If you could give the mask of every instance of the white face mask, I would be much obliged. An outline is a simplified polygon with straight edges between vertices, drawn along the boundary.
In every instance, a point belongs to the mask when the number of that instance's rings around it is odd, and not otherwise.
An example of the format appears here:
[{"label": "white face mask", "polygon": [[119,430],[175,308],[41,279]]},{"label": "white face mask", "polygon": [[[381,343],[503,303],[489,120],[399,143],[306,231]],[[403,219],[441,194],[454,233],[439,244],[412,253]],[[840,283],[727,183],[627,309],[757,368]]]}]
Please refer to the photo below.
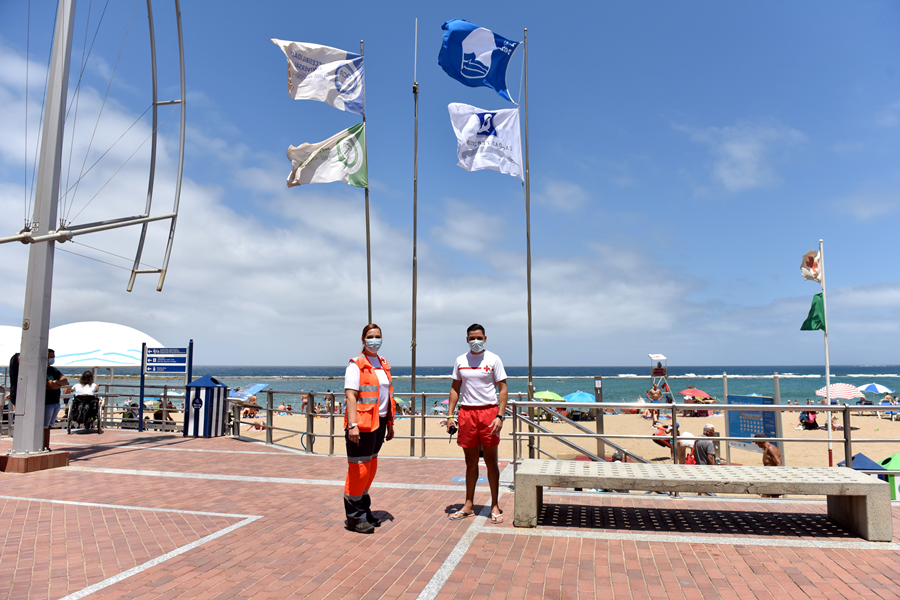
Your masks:
[{"label": "white face mask", "polygon": [[382,338],[366,338],[365,343],[367,349],[377,352],[380,348],[382,344]]},{"label": "white face mask", "polygon": [[475,339],[468,342],[470,349],[473,353],[478,353],[482,351],[484,347],[486,340],[480,339]]}]

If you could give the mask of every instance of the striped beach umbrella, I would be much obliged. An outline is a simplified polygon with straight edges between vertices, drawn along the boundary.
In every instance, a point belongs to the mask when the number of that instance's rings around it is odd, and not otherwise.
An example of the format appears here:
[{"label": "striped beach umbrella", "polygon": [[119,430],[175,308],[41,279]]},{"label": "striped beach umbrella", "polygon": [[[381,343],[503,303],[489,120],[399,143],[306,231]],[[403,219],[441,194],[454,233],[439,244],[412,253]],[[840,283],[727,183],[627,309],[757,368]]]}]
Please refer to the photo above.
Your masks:
[{"label": "striped beach umbrella", "polygon": [[861,386],[858,386],[858,389],[863,392],[867,392],[879,394],[884,394],[893,393],[894,390],[892,390],[882,385],[875,383],[872,383]]},{"label": "striped beach umbrella", "polygon": [[[840,399],[865,398],[864,394],[855,386],[847,383],[835,383],[830,385],[830,397],[833,399]],[[826,390],[826,386],[816,391],[816,395],[820,397],[827,397]]]}]

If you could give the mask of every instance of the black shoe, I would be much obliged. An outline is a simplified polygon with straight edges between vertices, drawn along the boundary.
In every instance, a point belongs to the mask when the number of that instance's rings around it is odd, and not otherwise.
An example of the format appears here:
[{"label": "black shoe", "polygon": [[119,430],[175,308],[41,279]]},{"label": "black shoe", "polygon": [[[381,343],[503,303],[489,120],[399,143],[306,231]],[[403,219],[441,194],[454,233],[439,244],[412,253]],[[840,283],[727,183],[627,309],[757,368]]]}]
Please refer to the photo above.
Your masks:
[{"label": "black shoe", "polygon": [[371,513],[366,513],[366,521],[375,527],[381,527],[382,521],[376,517]]},{"label": "black shoe", "polygon": [[369,534],[374,533],[375,525],[366,521],[357,521],[354,519],[348,519],[347,527],[349,531],[354,531],[358,533]]}]

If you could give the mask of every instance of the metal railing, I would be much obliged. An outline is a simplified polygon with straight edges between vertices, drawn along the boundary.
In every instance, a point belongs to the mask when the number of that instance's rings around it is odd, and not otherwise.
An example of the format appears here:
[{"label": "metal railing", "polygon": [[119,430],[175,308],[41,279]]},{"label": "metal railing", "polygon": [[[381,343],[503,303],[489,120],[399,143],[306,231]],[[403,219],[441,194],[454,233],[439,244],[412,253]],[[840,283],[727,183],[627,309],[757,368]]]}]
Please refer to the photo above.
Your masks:
[{"label": "metal railing", "polygon": [[[335,455],[335,441],[344,439],[343,421],[345,416],[340,408],[345,395],[340,392],[329,392],[322,394],[314,392],[292,392],[265,390],[258,395],[263,397],[263,401],[256,404],[230,398],[232,406],[232,436],[242,437],[240,426],[251,422],[254,429],[265,431],[265,444],[275,444],[299,436],[302,449],[315,454],[317,438],[324,438],[328,446],[328,455]],[[427,414],[427,406],[437,400],[447,398],[447,393],[395,393],[395,398],[406,400],[408,408],[413,414],[396,414],[396,421],[409,421],[408,433],[401,432],[395,424],[394,440],[406,440],[409,444],[409,457],[427,458],[427,445],[429,441],[440,440],[447,443],[448,435],[427,435],[427,421],[447,419],[446,414]],[[280,414],[304,417],[302,430],[274,425],[274,415]],[[276,405],[294,405],[289,402],[275,402],[277,398],[299,398],[300,410],[278,409]],[[315,422],[317,418],[328,418],[328,433],[315,433]],[[240,415],[248,408],[264,415],[253,421],[247,421]],[[316,398],[325,400],[326,413],[310,412],[309,408],[315,406]],[[510,399],[528,396],[526,392],[509,394]],[[501,441],[513,441],[511,436],[501,436]],[[285,434],[275,439],[278,432]]]},{"label": "metal railing", "polygon": [[[541,438],[552,438],[562,442],[564,438],[585,440],[596,439],[598,444],[606,443],[641,462],[649,462],[611,440],[625,440],[660,439],[660,436],[644,434],[616,434],[600,431],[602,422],[598,416],[598,432],[594,433],[580,426],[581,433],[565,433],[551,432],[545,428],[540,431],[534,431],[537,427],[530,417],[525,416],[521,409],[535,410],[548,412],[573,425],[577,424],[559,414],[558,409],[574,409],[587,410],[599,408],[597,403],[582,403],[530,401],[509,402],[508,406],[513,412],[514,464],[518,464],[524,454],[520,448],[527,440],[529,459],[544,455],[555,458],[539,446]],[[814,443],[835,443],[843,445],[845,466],[852,468],[853,443],[900,443],[899,438],[852,438],[851,413],[864,411],[883,412],[898,411],[897,405],[850,405],[846,404],[820,405],[751,405],[707,404],[701,410],[732,411],[800,412],[812,410],[828,414],[829,420],[834,412],[843,416],[843,429],[835,431],[843,435],[831,438],[810,438],[766,437],[767,442]],[[678,413],[698,410],[698,404],[602,403],[603,410],[646,410],[650,408],[671,414],[671,422],[675,424]],[[716,442],[734,442],[757,443],[763,438],[732,436],[719,436],[711,438]],[[696,441],[697,437],[678,436],[678,428],[672,427],[667,440],[671,440],[671,449],[677,449],[679,439],[690,439]],[[565,444],[571,448],[576,449],[593,460],[604,460],[602,451],[598,451],[599,457],[570,443]],[[864,472],[880,474],[900,474],[900,471],[875,470],[863,470]],[[516,423],[521,423],[529,427],[529,431],[520,430]],[[677,462],[677,451],[672,454]],[[731,464],[729,456],[725,464]]]},{"label": "metal railing", "polygon": [[[829,415],[840,414],[843,418],[843,430],[834,430],[839,436],[831,438],[807,438],[773,437],[765,438],[770,442],[807,443],[833,443],[842,445],[847,466],[852,467],[853,445],[861,443],[900,443],[898,438],[853,438],[851,416],[859,412],[890,413],[900,410],[896,405],[819,404],[813,405],[735,405],[714,403],[706,405],[653,403],[587,403],[528,401],[526,392],[510,393],[507,411],[510,434],[501,436],[501,442],[512,442],[514,465],[524,458],[556,457],[540,445],[542,439],[549,438],[591,460],[606,460],[606,446],[637,462],[651,462],[626,446],[628,440],[661,439],[651,434],[622,434],[605,432],[604,411],[643,410],[651,409],[670,414],[673,423],[680,412],[701,410],[730,411],[795,412],[812,411]],[[229,397],[232,406],[230,428],[233,437],[246,438],[241,432],[241,425],[248,424],[264,433],[264,443],[272,445],[300,436],[300,446],[309,453],[324,453],[322,443],[327,444],[327,455],[335,455],[336,440],[344,438],[342,403],[345,394],[338,392],[318,393],[266,390],[260,394],[263,401],[255,404]],[[395,425],[395,439],[409,442],[409,457],[428,457],[428,442],[439,440],[446,444],[448,435],[428,435],[427,421],[446,419],[446,414],[427,414],[428,404],[447,397],[447,393],[396,393],[395,397],[406,400],[411,415],[396,415],[399,420],[409,420],[409,427],[405,432]],[[120,389],[139,388],[128,384],[115,383],[116,393],[109,393],[109,385],[100,385],[105,390],[96,395],[107,399],[100,408],[103,428],[137,429],[137,423],[128,416],[131,402],[121,400],[132,398],[139,393],[120,393]],[[145,419],[144,424],[147,428],[165,431],[179,431],[182,424],[168,420],[168,414],[182,411],[167,408],[169,400],[183,400],[183,396],[170,396],[169,392],[184,386],[148,385],[143,398],[159,399],[160,408],[150,407],[144,411],[162,410],[162,420]],[[302,428],[276,426],[274,418],[279,413],[301,417]],[[726,454],[730,452],[729,441],[752,443],[760,438],[729,436],[719,436],[712,439],[717,443],[726,441]],[[573,432],[552,431],[542,423],[541,416],[569,426]],[[673,427],[667,439],[676,450],[681,437]],[[327,433],[315,432],[316,419],[328,419]],[[246,408],[263,414],[261,418],[247,420],[241,414]],[[317,399],[324,399],[326,412],[318,413],[313,410]],[[296,398],[302,410],[278,408],[281,404],[290,404]],[[881,474],[900,474],[900,471],[863,471]],[[585,420],[573,420],[571,412],[581,413]],[[5,431],[0,420],[0,436]],[[12,417],[4,411],[3,417]]]},{"label": "metal railing", "polygon": [[[139,425],[138,419],[131,416],[133,411],[139,411],[139,406],[132,398],[140,397],[139,386],[116,383],[113,387],[108,384],[100,384],[96,396],[102,400],[99,410],[98,418],[102,428],[123,429],[146,429],[158,431],[174,432],[180,430],[181,424],[171,418],[171,414],[179,414],[182,410],[168,408],[168,402],[175,400],[184,400],[182,395],[170,395],[171,390],[184,389],[183,385],[179,386],[161,385],[145,385],[144,399],[154,403],[158,402],[159,406],[148,406],[145,401],[143,425]],[[0,437],[13,437],[15,424],[15,416],[11,405],[2,400],[0,404]],[[61,410],[65,409],[67,416],[73,394],[63,394]],[[135,393],[109,392],[111,386],[115,389],[124,388],[135,388]],[[58,421],[52,428],[66,428],[66,419],[62,422]],[[159,420],[153,417],[157,411],[161,412]]]},{"label": "metal railing", "polygon": [[[512,442],[514,464],[523,458],[556,457],[540,445],[542,439],[550,438],[590,460],[606,460],[606,446],[635,462],[651,462],[626,446],[628,440],[653,440],[661,437],[648,434],[623,434],[604,431],[603,411],[658,409],[662,413],[669,413],[674,423],[679,413],[698,409],[698,404],[586,403],[528,401],[526,392],[509,394],[507,413],[511,426],[509,435],[501,435],[501,442]],[[275,444],[300,436],[301,447],[309,453],[335,455],[335,441],[344,438],[343,415],[339,408],[343,393],[287,392],[265,390],[262,402],[254,404],[232,399],[232,435],[245,438],[240,427],[249,423],[265,433],[265,444]],[[745,405],[709,404],[699,410],[732,411],[800,412],[810,410],[843,416],[843,430],[835,430],[836,438],[768,437],[768,442],[811,443],[831,443],[843,445],[845,465],[852,467],[853,443],[900,443],[898,438],[854,438],[851,423],[852,415],[861,411],[890,412],[897,410],[898,406],[842,405]],[[446,398],[446,393],[396,393],[397,398],[406,399],[413,414],[408,416],[409,428],[402,432],[395,424],[395,440],[409,441],[409,457],[428,457],[428,442],[436,440],[446,443],[447,435],[427,435],[427,421],[447,419],[445,414],[426,414],[425,408],[437,398]],[[274,416],[279,413],[305,417],[298,428],[275,425]],[[753,443],[761,438],[733,436],[718,436],[712,439],[717,443],[740,442]],[[542,416],[570,427],[573,431],[552,431],[542,423]],[[302,402],[305,395],[306,399],[300,410],[278,409],[277,405],[290,404],[286,398],[297,398]],[[328,419],[328,433],[315,432],[315,419]],[[263,415],[249,422],[240,416],[246,407]],[[308,410],[322,397],[325,401],[326,412],[318,413]],[[675,428],[667,438],[676,449],[681,438]],[[570,417],[575,411],[588,419],[579,421]],[[880,474],[894,474],[900,471],[876,471]]]}]

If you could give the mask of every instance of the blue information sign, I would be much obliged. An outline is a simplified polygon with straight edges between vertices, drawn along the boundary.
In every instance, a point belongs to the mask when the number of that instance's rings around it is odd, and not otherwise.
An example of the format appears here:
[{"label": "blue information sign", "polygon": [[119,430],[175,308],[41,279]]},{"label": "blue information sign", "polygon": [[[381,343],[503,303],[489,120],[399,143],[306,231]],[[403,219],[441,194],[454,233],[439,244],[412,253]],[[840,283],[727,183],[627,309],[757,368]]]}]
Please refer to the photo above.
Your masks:
[{"label": "blue information sign", "polygon": [[145,373],[187,373],[188,348],[146,348],[147,353]]},{"label": "blue information sign", "polygon": [[187,360],[187,356],[147,356],[147,364],[177,364],[186,365]]},{"label": "blue information sign", "polygon": [[187,356],[188,348],[147,348],[147,352],[148,356],[155,355],[178,355]]},{"label": "blue information sign", "polygon": [[[726,437],[752,437],[757,433],[763,433],[770,438],[781,437],[780,413],[775,411],[753,410],[728,410]],[[725,402],[730,405],[774,405],[776,401],[772,397],[752,396],[738,396],[728,395]],[[728,443],[732,448],[736,448],[762,453],[761,449],[754,442],[732,441]],[[783,444],[779,442],[773,442],[779,449],[783,452]]]},{"label": "blue information sign", "polygon": [[185,373],[186,369],[186,365],[182,364],[176,365],[172,365],[165,364],[161,365],[146,365],[146,373]]}]

